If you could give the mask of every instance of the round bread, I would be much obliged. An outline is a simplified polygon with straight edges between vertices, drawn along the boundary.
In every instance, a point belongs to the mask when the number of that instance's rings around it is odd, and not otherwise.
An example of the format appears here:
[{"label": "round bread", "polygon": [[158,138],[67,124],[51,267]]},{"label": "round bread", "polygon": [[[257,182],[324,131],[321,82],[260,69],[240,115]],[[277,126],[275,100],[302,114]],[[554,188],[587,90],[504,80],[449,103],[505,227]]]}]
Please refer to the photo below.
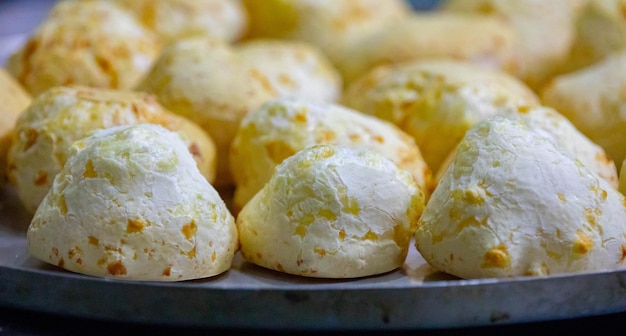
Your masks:
[{"label": "round bread", "polygon": [[228,156],[229,147],[242,118],[254,109],[277,95],[269,80],[257,69],[249,65],[232,50],[226,43],[210,38],[195,38],[178,41],[166,47],[149,73],[138,87],[138,90],[155,94],[166,108],[195,122],[206,131],[215,141],[217,153],[217,175],[214,184],[218,189],[231,187],[233,183],[230,171]]},{"label": "round bread", "polygon": [[166,43],[197,35],[208,35],[229,42],[238,40],[245,32],[247,25],[247,15],[245,7],[237,0],[115,0],[116,3],[131,11],[144,26],[152,31]]},{"label": "round bread", "polygon": [[237,217],[237,226],[239,231],[242,256],[248,261],[263,267],[295,275],[325,278],[351,278],[379,274],[396,269],[403,264],[407,254],[414,227],[424,207],[424,193],[409,174],[381,155],[368,149],[330,145],[316,145],[302,150],[282,162],[268,182],[241,211]]},{"label": "round bread", "polygon": [[237,232],[234,219],[216,191],[200,173],[184,142],[178,134],[167,130],[159,125],[142,124],[120,126],[97,131],[73,144],[71,154],[61,172],[56,176],[52,187],[37,210],[27,230],[28,253],[39,259],[73,272],[102,277],[111,277],[129,280],[176,281],[214,276],[228,270],[238,246]]},{"label": "round bread", "polygon": [[624,8],[626,8],[626,1],[620,0],[595,0],[586,2],[586,6],[581,6],[582,10],[575,23],[575,27],[576,33],[574,42],[571,49],[570,56],[566,63],[561,66],[561,72],[566,73],[574,71],[591,65],[609,56],[626,48],[626,17],[624,14]]},{"label": "round bread", "polygon": [[506,18],[511,24],[516,34],[516,39],[514,48],[519,56],[519,69],[516,74],[527,84],[532,88],[538,89],[546,82],[567,59],[575,36],[574,24],[575,16],[575,6],[571,5],[572,0],[522,0],[447,0],[442,2],[444,9],[462,13],[482,13]]},{"label": "round bread", "polygon": [[0,102],[2,102],[0,105],[0,187],[6,182],[7,176],[7,157],[11,142],[12,134],[14,127],[19,115],[28,107],[31,102],[31,97],[17,81],[7,72],[0,67]]},{"label": "round bread", "polygon": [[433,171],[437,171],[444,160],[462,138],[467,130],[478,121],[490,116],[501,113],[504,109],[538,105],[539,101],[534,92],[518,79],[502,71],[484,68],[477,65],[465,62],[448,60],[423,60],[406,63],[378,67],[348,87],[343,98],[344,105],[365,113],[393,122],[415,139],[427,164]]},{"label": "round bread", "polygon": [[279,97],[290,97],[323,102],[337,102],[342,94],[343,86],[341,76],[329,59],[318,47],[305,42],[267,39],[257,39],[243,42],[237,45],[235,49],[239,56],[263,73],[269,80],[277,92]]},{"label": "round bread", "polygon": [[[548,107],[540,106],[534,107],[520,107],[516,109],[511,109],[505,110],[499,115],[521,121],[527,126],[529,130],[543,136],[584,165],[591,171],[606,181],[614,188],[618,188],[618,175],[615,163],[607,154],[603,148],[593,142],[583,134],[566,118],[553,109]],[[452,151],[435,175],[435,181],[439,180],[454,158],[455,154]]]},{"label": "round bread", "polygon": [[395,21],[363,37],[355,43],[347,47],[336,62],[336,66],[343,76],[344,81],[347,85],[380,65],[401,63],[424,59],[447,58],[479,64],[486,67],[512,72],[517,71],[518,61],[513,49],[515,41],[514,31],[508,22],[498,17],[467,13],[439,12],[421,12]]},{"label": "round bread", "polygon": [[412,9],[405,0],[299,0],[295,1],[273,0],[242,0],[249,14],[249,29],[247,35],[247,39],[263,37],[305,41],[317,46],[334,62],[347,46],[355,42],[365,35],[378,29],[388,22],[395,23],[398,19],[410,15]]},{"label": "round bread", "polygon": [[626,51],[625,51],[578,71],[558,76],[542,91],[541,96],[543,103],[554,108],[570,120],[577,128],[594,142],[601,146],[616,163],[620,169],[622,160],[626,157],[626,116],[623,112],[626,101],[626,78],[622,75],[626,70]]},{"label": "round bread", "polygon": [[198,126],[187,120],[164,109],[153,96],[141,93],[83,87],[54,87],[37,96],[27,110],[22,113],[16,124],[12,146],[8,154],[9,168],[8,172],[10,181],[16,187],[18,196],[27,211],[34,212],[49,189],[55,176],[62,168],[69,155],[72,143],[84,137],[94,130],[116,126],[145,123],[159,124],[173,131],[178,131],[185,140],[189,150],[193,155],[201,172],[208,181],[214,181],[216,173],[216,151],[212,138]]},{"label": "round bread", "polygon": [[154,59],[159,53],[161,46],[156,37],[137,22],[133,16],[110,1],[102,0],[88,0],[84,1],[61,1],[53,7],[49,15],[18,51],[10,56],[7,62],[7,69],[31,94],[36,95],[54,86],[75,84],[101,88],[126,89],[133,87],[149,69]]},{"label": "round bread", "polygon": [[624,255],[626,248],[626,216],[624,196],[602,179],[546,138],[530,130],[522,121],[498,116],[479,122],[469,131],[458,147],[452,164],[440,180],[423,213],[414,236],[417,249],[429,264],[438,270],[463,278],[476,278],[529,276],[544,276],[553,274],[613,270],[626,266]]},{"label": "round bread", "polygon": [[316,103],[287,98],[267,102],[243,119],[231,146],[230,158],[232,171],[236,186],[234,198],[234,213],[240,210],[269,180],[274,172],[275,167],[288,157],[307,147],[318,144],[332,144],[366,148],[376,151],[406,170],[412,175],[416,182],[427,194],[431,189],[432,173],[422,157],[419,149],[412,138],[390,123],[332,103]]}]

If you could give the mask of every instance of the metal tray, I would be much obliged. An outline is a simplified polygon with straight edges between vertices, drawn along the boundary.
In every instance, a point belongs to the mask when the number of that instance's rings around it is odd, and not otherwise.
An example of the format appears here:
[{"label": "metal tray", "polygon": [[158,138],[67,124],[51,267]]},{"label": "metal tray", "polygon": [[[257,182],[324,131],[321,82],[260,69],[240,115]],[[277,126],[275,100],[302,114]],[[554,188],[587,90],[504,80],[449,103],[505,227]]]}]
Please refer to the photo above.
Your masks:
[{"label": "metal tray", "polygon": [[42,312],[122,322],[139,322],[159,325],[218,328],[247,328],[329,330],[371,330],[430,329],[497,325],[566,319],[626,311],[626,271],[503,279],[463,280],[432,270],[413,247],[402,269],[377,276],[346,280],[323,280],[292,276],[264,269],[245,262],[238,254],[230,271],[218,276],[200,280],[171,283],[128,281],[75,274],[41,262],[29,256],[26,249],[25,233],[31,217],[22,210],[14,190],[6,187],[0,190],[0,305]]}]

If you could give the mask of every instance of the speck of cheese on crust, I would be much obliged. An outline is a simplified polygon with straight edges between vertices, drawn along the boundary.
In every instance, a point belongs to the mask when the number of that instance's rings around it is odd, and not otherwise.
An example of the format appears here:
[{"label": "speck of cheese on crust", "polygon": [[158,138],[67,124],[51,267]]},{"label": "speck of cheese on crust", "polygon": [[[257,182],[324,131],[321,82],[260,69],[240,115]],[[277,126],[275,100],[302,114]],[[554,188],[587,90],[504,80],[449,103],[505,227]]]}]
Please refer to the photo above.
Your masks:
[{"label": "speck of cheese on crust", "polygon": [[38,259],[73,272],[96,276],[133,280],[176,281],[213,276],[228,270],[238,246],[238,239],[234,218],[216,191],[199,172],[193,159],[179,135],[156,125],[143,124],[131,126],[119,126],[99,131],[73,144],[72,153],[62,171],[56,176],[52,187],[38,208],[27,230],[27,244],[29,253]]},{"label": "speck of cheese on crust", "polygon": [[246,260],[263,267],[286,273],[309,277],[332,278],[351,278],[378,274],[394,270],[403,264],[409,248],[411,235],[424,206],[424,193],[409,174],[381,155],[371,150],[359,148],[330,145],[317,145],[303,149],[284,161],[277,168],[272,178],[254,198],[244,206],[237,218],[242,254]]},{"label": "speck of cheese on crust", "polygon": [[605,181],[560,149],[551,141],[528,129],[522,121],[503,117],[495,117],[480,122],[471,129],[459,145],[452,163],[439,182],[426,207],[415,232],[415,245],[424,258],[436,269],[464,278],[510,277],[527,275],[544,276],[553,274],[617,269],[626,266],[626,214],[624,197]]}]

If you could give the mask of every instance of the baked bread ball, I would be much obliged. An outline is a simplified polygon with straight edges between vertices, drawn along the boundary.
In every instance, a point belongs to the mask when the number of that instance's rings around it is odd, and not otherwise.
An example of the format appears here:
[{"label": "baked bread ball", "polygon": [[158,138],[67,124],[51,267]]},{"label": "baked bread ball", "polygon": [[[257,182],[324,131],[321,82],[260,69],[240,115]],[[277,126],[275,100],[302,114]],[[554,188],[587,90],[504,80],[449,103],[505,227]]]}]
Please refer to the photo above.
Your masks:
[{"label": "baked bread ball", "polygon": [[626,48],[626,16],[623,9],[626,8],[626,1],[622,0],[594,0],[586,2],[575,22],[575,39],[568,60],[561,67],[561,72],[566,73],[574,71],[591,65],[609,56]]},{"label": "baked bread ball", "polygon": [[375,31],[388,22],[392,23],[411,14],[411,8],[405,0],[292,0],[288,1],[280,0],[242,0],[249,14],[249,27],[246,37],[249,39],[262,37],[304,41],[319,46],[333,62],[343,53],[343,49],[371,32]]},{"label": "baked bread ball", "polygon": [[54,86],[75,84],[101,88],[126,89],[134,87],[150,67],[154,59],[160,51],[161,45],[155,35],[141,26],[133,16],[119,7],[114,2],[103,0],[93,0],[75,1],[68,0],[58,2],[52,9],[49,15],[38,27],[23,46],[7,60],[7,69],[31,94],[37,95]]},{"label": "baked bread ball", "polygon": [[257,39],[245,41],[236,45],[235,50],[237,54],[267,77],[277,92],[279,97],[287,97],[326,102],[335,102],[339,101],[343,88],[341,75],[328,58],[317,46],[304,42],[292,40],[291,41],[274,39]]},{"label": "baked bread ball", "polygon": [[396,20],[376,31],[362,37],[358,42],[347,47],[336,62],[336,66],[343,76],[344,82],[348,84],[380,65],[401,63],[424,59],[447,58],[474,63],[484,66],[509,72],[515,72],[518,66],[518,60],[513,48],[515,44],[515,33],[510,23],[499,17],[471,13],[434,12],[416,12],[405,18]]},{"label": "baked bread ball", "polygon": [[[543,106],[537,106],[533,107],[520,107],[516,109],[510,109],[502,111],[501,116],[519,120],[523,122],[529,130],[543,136],[584,165],[592,172],[605,180],[614,188],[618,188],[618,175],[615,163],[607,154],[602,147],[596,144],[583,134],[565,117],[552,108]],[[453,150],[435,174],[435,181],[439,180],[454,158],[455,154]]]},{"label": "baked bread ball", "polygon": [[437,171],[444,160],[462,138],[467,130],[480,120],[501,113],[505,109],[538,105],[539,100],[533,91],[518,79],[502,71],[482,67],[471,63],[452,60],[440,59],[438,60],[422,60],[378,67],[350,85],[346,90],[343,99],[343,104],[354,109],[392,122],[414,138],[427,164],[433,171]]},{"label": "baked bread ball", "polygon": [[171,130],[180,132],[194,158],[201,172],[209,182],[215,179],[217,165],[215,144],[209,135],[191,121],[170,112],[161,106],[153,96],[135,92],[93,88],[74,86],[76,87],[54,87],[35,97],[31,105],[20,116],[16,124],[12,145],[8,154],[9,168],[8,172],[10,181],[16,188],[18,196],[27,211],[34,212],[49,189],[55,176],[63,167],[69,155],[72,143],[86,136],[94,130],[116,126],[145,123],[159,124]]},{"label": "baked bread ball", "polygon": [[243,117],[263,103],[277,96],[277,91],[272,87],[269,79],[258,69],[250,65],[235,53],[230,46],[213,38],[204,37],[181,40],[166,47],[148,74],[136,89],[155,94],[162,105],[172,111],[193,121],[206,130],[215,142],[217,153],[217,176],[213,184],[219,189],[232,187],[233,183],[229,166],[228,153],[231,142]]},{"label": "baked bread ball", "polygon": [[546,138],[532,131],[521,121],[498,116],[480,122],[471,129],[459,145],[453,162],[440,181],[423,212],[414,236],[416,247],[427,262],[436,269],[465,279],[498,277],[533,276],[545,276],[554,274],[614,270],[626,266],[624,255],[626,248],[626,214],[623,196],[602,179]]},{"label": "baked bread ball", "polygon": [[516,36],[514,49],[519,57],[519,69],[515,74],[533,89],[539,89],[551,77],[556,73],[561,64],[567,60],[575,35],[574,25],[577,6],[571,4],[571,0],[476,0],[445,0],[440,3],[443,10],[465,13],[481,13],[505,18],[512,26]]},{"label": "baked bread ball", "polygon": [[31,97],[17,81],[7,72],[2,68],[0,68],[0,158],[0,187],[6,182],[7,176],[7,155],[10,147],[13,129],[18,117],[29,105],[31,101]]},{"label": "baked bread ball", "polygon": [[553,79],[549,85],[545,87],[541,94],[541,98],[544,104],[553,107],[570,120],[577,128],[594,142],[603,147],[611,159],[615,161],[620,170],[622,160],[626,157],[626,116],[623,112],[626,102],[626,93],[623,89],[626,85],[626,78],[622,75],[626,70],[626,51],[610,57],[593,65],[571,73],[558,76]]},{"label": "baked bread ball", "polygon": [[176,281],[214,276],[228,270],[238,246],[237,232],[234,219],[216,191],[200,173],[185,143],[177,133],[168,130],[159,125],[141,124],[137,125],[124,125],[96,131],[73,144],[66,164],[54,180],[52,187],[39,206],[27,230],[27,250],[33,257],[73,272],[96,276],[117,278],[129,280]]},{"label": "baked bread ball", "polygon": [[379,274],[396,269],[403,264],[407,254],[414,226],[423,210],[425,194],[408,173],[378,153],[369,149],[322,144],[305,148],[282,162],[266,185],[244,207],[237,217],[242,256],[248,261],[257,265],[278,271],[301,276],[327,278],[351,278]]},{"label": "baked bread ball", "polygon": [[414,139],[391,123],[336,104],[308,102],[290,98],[283,98],[267,102],[243,119],[231,145],[230,160],[236,187],[234,197],[234,213],[240,210],[269,180],[274,172],[275,167],[288,157],[307,147],[318,144],[332,144],[368,148],[381,154],[409,172],[421,188],[427,193],[431,191],[432,172],[423,159]]},{"label": "baked bread ball", "polygon": [[244,33],[247,27],[247,15],[245,7],[237,0],[115,0],[116,3],[131,11],[144,26],[155,33],[166,43],[196,35],[208,35],[229,42],[237,41]]}]

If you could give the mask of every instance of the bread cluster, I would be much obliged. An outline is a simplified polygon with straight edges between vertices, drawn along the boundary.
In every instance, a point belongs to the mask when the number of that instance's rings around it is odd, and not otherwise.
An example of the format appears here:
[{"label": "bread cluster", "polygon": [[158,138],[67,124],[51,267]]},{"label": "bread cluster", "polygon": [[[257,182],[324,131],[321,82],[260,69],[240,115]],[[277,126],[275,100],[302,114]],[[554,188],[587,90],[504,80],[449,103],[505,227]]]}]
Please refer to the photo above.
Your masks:
[{"label": "bread cluster", "polygon": [[144,281],[179,281],[217,276],[232,269],[235,256],[270,272],[306,277],[346,279],[400,273],[410,250],[420,254],[432,270],[467,279],[519,277],[618,270],[626,267],[626,112],[626,82],[621,74],[626,66],[626,24],[620,0],[443,0],[430,11],[414,11],[407,1],[343,0],[61,0],[9,59],[0,74],[0,184],[13,189],[32,220],[25,234],[31,256],[62,269],[91,276]]}]

